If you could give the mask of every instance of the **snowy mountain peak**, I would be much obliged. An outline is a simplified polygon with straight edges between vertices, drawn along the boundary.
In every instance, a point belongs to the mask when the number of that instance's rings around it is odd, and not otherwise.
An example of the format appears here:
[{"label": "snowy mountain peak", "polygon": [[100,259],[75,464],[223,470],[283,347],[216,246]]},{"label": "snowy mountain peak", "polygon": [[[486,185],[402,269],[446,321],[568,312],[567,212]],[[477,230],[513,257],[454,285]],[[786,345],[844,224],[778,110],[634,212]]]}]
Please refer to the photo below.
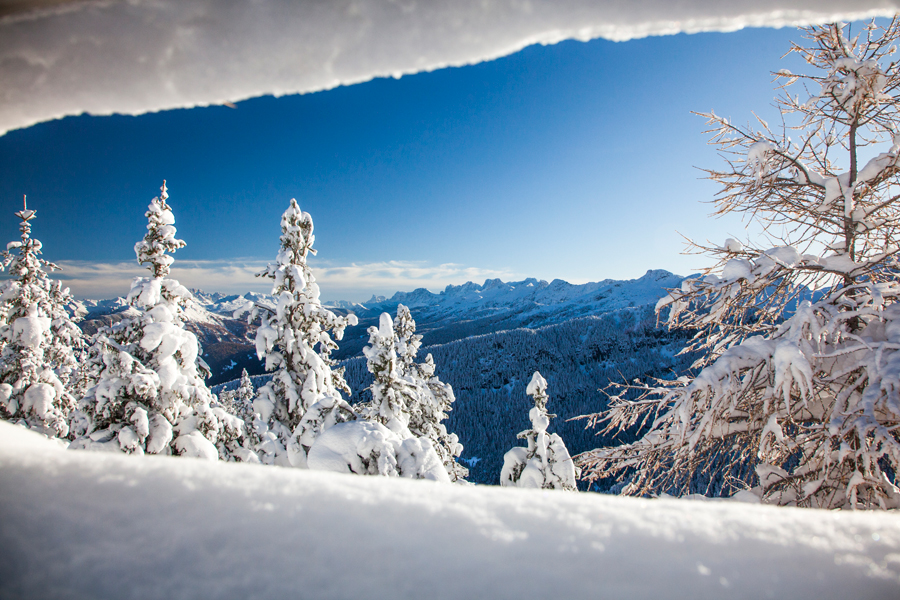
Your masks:
[{"label": "snowy mountain peak", "polygon": [[486,291],[490,289],[497,288],[505,285],[503,281],[498,278],[493,279],[486,279],[482,286],[482,290]]},{"label": "snowy mountain peak", "polygon": [[637,281],[647,280],[656,281],[660,281],[665,280],[670,278],[674,275],[666,270],[658,269],[650,269]]}]

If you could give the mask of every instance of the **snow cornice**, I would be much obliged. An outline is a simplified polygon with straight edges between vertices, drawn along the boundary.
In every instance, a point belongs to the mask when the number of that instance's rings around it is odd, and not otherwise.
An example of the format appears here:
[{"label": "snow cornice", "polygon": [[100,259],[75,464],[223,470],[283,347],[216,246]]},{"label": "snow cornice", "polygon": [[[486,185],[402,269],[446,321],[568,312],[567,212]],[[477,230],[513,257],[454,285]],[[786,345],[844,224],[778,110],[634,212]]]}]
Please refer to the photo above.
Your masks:
[{"label": "snow cornice", "polygon": [[728,2],[697,0],[673,3],[666,0],[619,1],[563,0],[512,1],[408,0],[387,3],[375,0],[335,1],[171,0],[5,0],[0,7],[0,133],[79,113],[133,115],[162,110],[229,103],[258,96],[308,93],[373,79],[470,64],[505,56],[531,44],[600,38],[619,41],[653,35],[734,30],[751,26],[779,27],[893,15],[900,6],[899,0],[767,0]]}]

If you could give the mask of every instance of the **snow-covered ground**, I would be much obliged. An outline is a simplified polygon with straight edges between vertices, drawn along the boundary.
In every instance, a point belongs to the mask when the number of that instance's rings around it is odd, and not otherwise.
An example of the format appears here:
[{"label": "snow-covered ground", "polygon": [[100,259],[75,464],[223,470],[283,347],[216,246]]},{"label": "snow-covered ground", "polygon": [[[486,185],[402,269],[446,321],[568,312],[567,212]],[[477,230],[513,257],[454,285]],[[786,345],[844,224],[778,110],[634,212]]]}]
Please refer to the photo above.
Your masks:
[{"label": "snow-covered ground", "polygon": [[0,598],[517,598],[900,598],[900,515],[788,509],[738,503],[631,499],[588,494],[463,486],[165,457],[138,457],[70,451],[17,426],[0,421]]}]

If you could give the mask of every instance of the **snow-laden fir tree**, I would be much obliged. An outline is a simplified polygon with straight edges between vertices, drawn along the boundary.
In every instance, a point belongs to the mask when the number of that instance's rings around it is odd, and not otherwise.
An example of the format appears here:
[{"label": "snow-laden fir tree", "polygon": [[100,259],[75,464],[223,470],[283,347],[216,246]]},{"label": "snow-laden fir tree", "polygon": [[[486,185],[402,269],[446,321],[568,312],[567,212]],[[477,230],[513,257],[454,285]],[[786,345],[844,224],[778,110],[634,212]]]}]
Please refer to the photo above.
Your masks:
[{"label": "snow-laden fir tree", "polygon": [[11,242],[0,256],[0,267],[11,276],[0,289],[0,414],[5,418],[19,422],[50,437],[66,437],[69,433],[68,417],[76,402],[72,394],[77,366],[76,354],[83,345],[82,334],[69,313],[76,306],[67,288],[49,278],[47,272],[58,269],[57,265],[40,258],[42,243],[31,236],[31,223],[37,212],[26,207],[15,214],[20,220],[21,241]]},{"label": "snow-laden fir tree", "polygon": [[549,398],[547,391],[547,381],[536,371],[526,389],[526,393],[533,398],[534,406],[529,412],[532,428],[521,432],[516,437],[527,440],[527,447],[516,447],[506,453],[500,479],[501,486],[526,488],[576,490],[576,471],[574,463],[562,439],[556,434],[546,432],[551,418],[557,416],[549,413],[546,407]]},{"label": "snow-laden fir tree", "polygon": [[272,278],[275,307],[256,305],[247,308],[250,320],[262,319],[255,338],[258,357],[265,360],[266,371],[274,371],[272,380],[259,389],[254,409],[261,417],[257,434],[262,438],[260,459],[265,463],[303,468],[307,466],[307,454],[316,437],[334,424],[355,418],[355,414],[340,392],[351,393],[343,377],[343,369],[336,369],[330,355],[343,335],[345,327],[358,323],[355,315],[339,316],[321,305],[319,288],[307,262],[308,255],[317,253],[313,248],[315,236],[312,218],[292,199],[281,220],[281,249],[274,263],[257,276]]},{"label": "snow-laden fir tree", "polygon": [[455,397],[451,386],[441,381],[435,374],[435,364],[430,353],[422,364],[414,362],[421,344],[421,336],[416,334],[416,325],[407,306],[399,304],[396,319],[392,321],[387,313],[383,314],[378,328],[369,328],[370,345],[364,349],[368,369],[376,378],[371,388],[373,399],[367,408],[369,413],[392,429],[390,422],[399,422],[412,436],[428,440],[446,469],[451,481],[463,481],[468,474],[468,470],[456,461],[463,449],[456,434],[448,433],[442,421],[446,420]]},{"label": "snow-laden fir tree", "polygon": [[240,416],[246,422],[248,422],[246,417],[253,417],[253,403],[256,397],[256,393],[251,379],[246,369],[243,369],[238,386],[234,391],[228,392],[223,391],[220,395],[220,402],[228,408],[233,415]]},{"label": "snow-laden fir tree", "polygon": [[646,426],[645,435],[633,444],[590,451],[579,458],[589,478],[627,477],[626,494],[687,493],[694,473],[713,469],[731,478],[732,488],[753,487],[766,502],[798,506],[874,508],[900,507],[900,395],[900,285],[897,260],[900,219],[900,132],[898,118],[900,67],[895,57],[900,28],[896,19],[882,27],[872,23],[850,38],[850,25],[840,24],[804,29],[810,45],[791,47],[815,71],[808,75],[777,71],[784,93],[777,101],[785,125],[772,129],[760,118],[755,126],[740,127],[714,114],[707,114],[713,139],[728,161],[725,169],[708,173],[722,187],[716,199],[719,214],[738,212],[763,222],[771,245],[756,245],[729,239],[720,247],[697,247],[718,259],[700,278],[687,280],[656,307],[668,310],[668,325],[698,331],[689,349],[703,351],[697,377],[622,386],[632,393],[612,396],[609,411],[592,416],[592,421],[606,420],[608,432]]},{"label": "snow-laden fir tree", "polygon": [[[353,462],[346,462],[346,468],[353,472],[435,479],[441,481],[461,481],[468,472],[454,460],[463,450],[455,435],[448,434],[442,421],[453,400],[452,388],[434,376],[434,364],[430,356],[424,365],[415,364],[415,359],[422,337],[415,335],[415,323],[406,307],[399,304],[397,322],[393,321],[387,312],[381,315],[378,327],[368,328],[370,345],[364,348],[368,369],[375,377],[370,389],[373,400],[356,407],[364,420],[384,427],[372,432],[384,439],[379,445],[367,444],[352,460],[361,460],[361,472]],[[352,432],[361,441],[369,439],[360,429],[361,423],[340,428],[348,435]],[[311,455],[311,465],[317,464],[322,451],[315,446]]]},{"label": "snow-laden fir tree", "polygon": [[463,482],[468,475],[468,469],[457,461],[463,450],[463,446],[459,441],[457,434],[448,432],[444,423],[455,399],[455,395],[450,384],[441,381],[435,374],[435,365],[432,355],[428,353],[423,363],[413,363],[405,375],[418,380],[420,388],[425,391],[416,407],[411,413],[409,427],[412,434],[418,437],[430,440],[433,447],[453,482]]},{"label": "snow-laden fir tree", "polygon": [[121,450],[128,453],[175,454],[216,460],[236,458],[253,461],[255,457],[239,445],[243,427],[242,421],[219,407],[204,381],[207,370],[200,356],[200,348],[196,335],[184,329],[183,309],[192,299],[190,292],[176,280],[167,277],[173,260],[170,254],[185,245],[176,235],[173,215],[164,181],[159,197],[152,200],[146,213],[148,234],[135,247],[138,263],[149,267],[152,277],[134,279],[128,298],[131,307],[126,317],[114,325],[102,328],[94,338],[88,367],[97,379],[80,404],[81,422],[77,425],[81,436],[69,447],[76,448]]},{"label": "snow-laden fir tree", "polygon": [[413,380],[403,377],[396,346],[397,339],[392,319],[388,313],[383,313],[380,318],[378,327],[373,326],[368,329],[369,343],[363,350],[367,363],[367,369],[375,377],[370,389],[373,398],[369,403],[358,407],[363,416],[370,420],[379,422],[400,435],[409,436],[410,413],[418,403],[419,389]]}]

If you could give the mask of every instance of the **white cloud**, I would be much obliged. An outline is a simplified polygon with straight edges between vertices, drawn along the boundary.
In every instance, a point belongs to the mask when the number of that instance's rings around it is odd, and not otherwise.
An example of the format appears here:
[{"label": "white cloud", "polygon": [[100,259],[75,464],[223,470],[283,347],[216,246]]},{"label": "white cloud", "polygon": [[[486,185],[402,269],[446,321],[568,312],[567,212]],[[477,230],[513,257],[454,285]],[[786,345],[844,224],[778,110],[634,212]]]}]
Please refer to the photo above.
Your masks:
[{"label": "white cloud", "polygon": [[[451,283],[457,285],[468,281],[481,282],[487,278],[520,279],[524,277],[515,273],[453,264],[431,265],[422,262],[400,261],[343,265],[311,261],[314,275],[320,287],[323,299],[363,301],[374,295],[391,295],[397,291],[408,291],[423,287],[433,291],[441,290]],[[253,259],[237,259],[230,261],[179,261],[173,266],[171,276],[192,288],[226,293],[271,292],[271,280],[254,276],[266,267],[266,261]],[[147,275],[148,271],[132,261],[116,262],[61,261],[57,263],[63,270],[51,275],[62,280],[76,297],[100,299],[126,295],[132,278]]]},{"label": "white cloud", "polygon": [[749,26],[782,26],[893,14],[900,6],[899,0],[642,0],[546,0],[485,2],[478,0],[357,0],[351,3],[280,0],[130,0],[126,2],[63,1],[63,8],[49,8],[57,1],[35,0],[14,5],[41,9],[36,12],[18,12],[8,7],[0,20],[0,132],[71,114],[136,114],[178,107],[204,106],[269,94],[280,95],[317,91],[382,76],[398,75],[478,62],[503,56],[535,43],[551,44],[570,38],[585,40],[600,37],[615,40],[682,32],[727,31]]},{"label": "white cloud", "polygon": [[[127,295],[131,282],[136,277],[148,276],[149,272],[134,261],[118,262],[56,261],[63,271],[54,272],[51,276],[62,280],[71,290],[76,297],[100,299]],[[253,276],[265,267],[265,261],[236,260],[229,262],[222,261],[176,262],[170,275],[192,288],[230,293],[251,291],[266,292],[271,291],[271,284]]]}]

